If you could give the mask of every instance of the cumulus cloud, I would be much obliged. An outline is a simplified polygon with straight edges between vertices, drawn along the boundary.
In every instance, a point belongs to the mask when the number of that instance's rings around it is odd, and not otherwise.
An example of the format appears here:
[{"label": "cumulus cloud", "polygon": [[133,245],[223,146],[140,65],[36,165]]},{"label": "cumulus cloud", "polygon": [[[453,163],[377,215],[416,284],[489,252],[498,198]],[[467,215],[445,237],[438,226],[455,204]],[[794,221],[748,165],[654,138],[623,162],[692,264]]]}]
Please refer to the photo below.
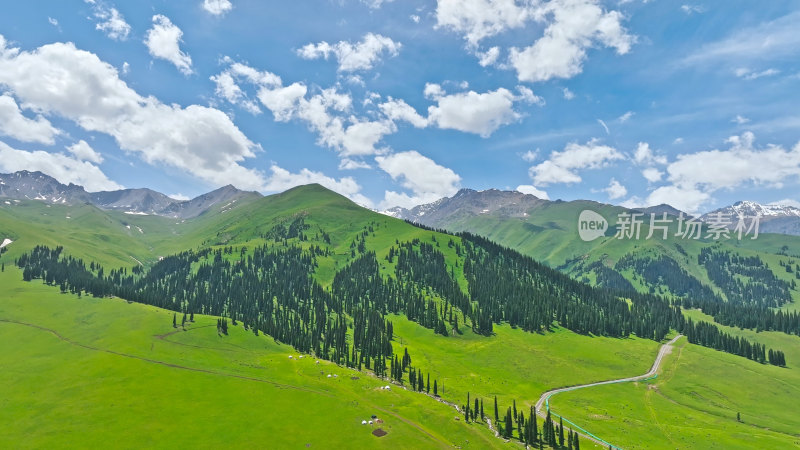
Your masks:
[{"label": "cumulus cloud", "polygon": [[535,11],[524,2],[520,4],[514,0],[438,0],[436,9],[437,27],[449,29],[462,34],[470,46],[477,47],[481,40],[498,34],[509,29],[523,27],[527,21],[534,15]]},{"label": "cumulus cloud", "polygon": [[500,49],[497,45],[484,52],[477,51],[476,54],[479,58],[479,64],[483,67],[491,66],[497,61],[500,55]]},{"label": "cumulus cloud", "polygon": [[33,119],[24,116],[13,97],[7,93],[0,96],[0,135],[8,136],[21,141],[28,142],[32,142],[51,145],[55,142],[55,136],[59,135],[60,131],[51,125],[49,121],[40,115]]},{"label": "cumulus cloud", "polygon": [[394,99],[389,96],[388,101],[380,104],[379,108],[388,119],[395,121],[405,121],[417,128],[425,128],[428,124],[428,119],[420,115],[416,110],[401,99]]},{"label": "cumulus cloud", "polygon": [[537,102],[538,97],[532,96],[532,92],[523,91],[522,95],[517,96],[507,89],[503,88],[483,93],[478,93],[474,91],[445,95],[439,85],[427,85],[425,95],[436,99],[437,105],[428,107],[428,121],[444,129],[454,129],[459,131],[477,134],[484,138],[488,137],[500,127],[517,121],[522,117],[514,108],[514,101]]},{"label": "cumulus cloud", "polygon": [[678,155],[677,159],[667,166],[667,180],[672,184],[658,188],[647,198],[651,204],[666,203],[694,213],[719,190],[732,190],[747,185],[780,188],[789,180],[797,180],[800,175],[800,142],[790,150],[773,144],[760,149],[754,146],[755,137],[750,131],[738,136],[734,136],[728,139],[729,148],[725,150],[712,150]]},{"label": "cumulus cloud", "polygon": [[78,142],[72,145],[67,147],[67,150],[74,155],[75,158],[81,161],[86,161],[94,163],[99,164],[103,162],[102,156],[93,149],[88,143],[83,140],[79,140]]},{"label": "cumulus cloud", "polygon": [[463,35],[469,49],[479,58],[479,63],[483,66],[494,64],[501,52],[497,46],[484,51],[479,48],[483,40],[509,30],[523,28],[532,21],[544,27],[543,34],[530,45],[521,49],[512,46],[508,60],[510,67],[516,70],[519,81],[544,81],[554,78],[570,78],[581,72],[588,49],[597,46],[612,48],[619,54],[626,54],[635,40],[622,25],[623,15],[617,11],[605,11],[598,0],[552,0],[548,2],[508,0],[438,0],[436,14],[437,26]]},{"label": "cumulus cloud", "polygon": [[575,98],[575,94],[570,90],[567,88],[563,88],[562,93],[563,91],[563,97],[567,100],[571,100]]},{"label": "cumulus cloud", "polygon": [[656,154],[650,147],[648,143],[639,142],[634,153],[634,162],[639,165],[646,165],[650,166],[655,165],[663,165],[667,163],[667,159],[665,156]]},{"label": "cumulus cloud", "polygon": [[204,0],[202,6],[205,11],[213,15],[217,16],[221,16],[230,11],[233,7],[232,3],[228,0]]},{"label": "cumulus cloud", "polygon": [[297,54],[304,59],[317,59],[322,58],[327,59],[332,55],[336,58],[339,65],[337,69],[341,72],[349,72],[370,70],[379,62],[383,54],[387,54],[391,57],[398,54],[402,44],[380,34],[368,33],[359,42],[353,43],[346,41],[330,44],[324,41],[315,44],[310,43],[297,50]]},{"label": "cumulus cloud", "polygon": [[530,185],[519,185],[516,189],[516,191],[525,194],[532,195],[538,198],[545,200],[549,200],[549,196],[546,191],[538,189],[534,186]]},{"label": "cumulus cloud", "polygon": [[111,39],[123,41],[127,40],[131,31],[131,26],[125,20],[123,16],[117,9],[102,2],[88,1],[86,2],[92,4],[94,9],[93,16],[97,20],[96,29],[102,31]]},{"label": "cumulus cloud", "polygon": [[661,180],[664,174],[661,170],[653,167],[649,167],[642,170],[642,175],[648,182],[653,183],[657,182]]},{"label": "cumulus cloud", "polygon": [[585,144],[571,143],[567,144],[563,151],[553,151],[548,160],[531,167],[529,172],[536,186],[542,186],[557,183],[577,183],[583,181],[578,172],[582,170],[590,170],[602,168],[614,161],[625,159],[622,153],[610,146],[602,145],[594,138]]},{"label": "cumulus cloud", "polygon": [[84,161],[59,153],[51,153],[43,151],[27,151],[15,149],[0,141],[0,172],[14,172],[22,170],[35,171],[40,171],[49,175],[64,184],[72,183],[84,186],[87,191],[93,192],[97,191],[122,189],[123,187],[112,181],[95,165],[88,161]]},{"label": "cumulus cloud", "polygon": [[511,48],[509,62],[515,68],[519,80],[531,82],[546,81],[555,78],[570,78],[581,72],[588,49],[596,44],[615,49],[619,55],[628,53],[635,39],[622,26],[623,15],[616,11],[604,11],[597,1],[593,0],[576,1],[572,0],[554,0],[538,7],[536,14],[537,19],[546,22],[548,17],[552,17],[544,31],[544,35],[533,44],[523,49]]},{"label": "cumulus cloud", "polygon": [[618,181],[616,179],[612,178],[608,187],[602,190],[607,193],[610,199],[613,200],[625,197],[628,193],[627,188]]},{"label": "cumulus cloud", "polygon": [[528,162],[532,162],[538,159],[538,148],[537,151],[533,151],[529,150],[527,151],[521,156],[524,161]]},{"label": "cumulus cloud", "polygon": [[[347,93],[342,93],[335,87],[311,92],[305,84],[297,82],[284,86],[280,77],[269,72],[261,71],[226,58],[224,61],[231,65],[220,74],[210,78],[217,84],[217,95],[232,103],[240,105],[254,112],[260,111],[261,106],[268,108],[277,122],[287,122],[291,120],[299,120],[305,122],[311,130],[318,135],[317,144],[331,148],[338,152],[340,156],[352,160],[341,167],[350,168],[363,166],[363,162],[353,158],[383,153],[387,151],[379,144],[383,137],[396,131],[396,127],[393,121],[387,118],[371,120],[352,114],[352,97]],[[245,82],[256,91],[255,96],[260,106],[243,91],[242,86]]]},{"label": "cumulus cloud", "polygon": [[254,156],[258,147],[245,136],[222,111],[198,105],[183,106],[164,104],[155,98],[141,96],[120,79],[116,69],[92,53],[77,49],[73,43],[57,43],[45,45],[31,52],[7,47],[4,37],[0,36],[0,84],[10,90],[27,108],[44,115],[54,115],[73,121],[87,131],[104,133],[113,137],[121,149],[134,153],[150,164],[164,164],[181,169],[213,185],[233,183],[244,189],[261,189],[264,181],[261,172],[240,165],[243,160]]},{"label": "cumulus cloud", "polygon": [[193,73],[191,57],[180,49],[180,45],[183,33],[179,27],[173,24],[169,18],[163,15],[156,15],[152,17],[153,25],[148,31],[144,42],[148,48],[150,55],[156,58],[163,59],[170,62],[174,65],[185,75]]},{"label": "cumulus cloud", "polygon": [[403,187],[409,189],[414,195],[392,191],[386,191],[381,207],[385,209],[396,206],[410,208],[417,205],[431,202],[456,193],[460,185],[461,178],[452,170],[436,163],[431,159],[415,151],[406,151],[384,156],[379,156],[375,159],[381,169],[391,176],[393,180],[400,182]]}]

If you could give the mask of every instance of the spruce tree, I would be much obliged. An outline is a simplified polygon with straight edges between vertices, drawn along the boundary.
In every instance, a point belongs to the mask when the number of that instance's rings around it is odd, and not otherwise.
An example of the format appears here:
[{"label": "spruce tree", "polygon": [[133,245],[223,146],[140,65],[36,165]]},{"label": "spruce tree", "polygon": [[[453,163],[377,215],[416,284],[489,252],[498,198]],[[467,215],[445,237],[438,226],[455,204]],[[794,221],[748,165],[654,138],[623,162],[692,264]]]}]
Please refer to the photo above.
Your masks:
[{"label": "spruce tree", "polygon": [[559,430],[559,444],[562,448],[564,445],[565,439],[564,432],[563,423],[563,419],[564,418],[560,417]]},{"label": "spruce tree", "polygon": [[498,404],[497,400],[497,396],[495,396],[494,399],[494,408],[495,424],[498,424],[499,422]]},{"label": "spruce tree", "polygon": [[438,397],[438,391],[437,380],[434,380],[433,390],[434,392],[434,396]]},{"label": "spruce tree", "polygon": [[177,328],[176,313],[174,313],[173,316],[173,327],[176,328]]}]

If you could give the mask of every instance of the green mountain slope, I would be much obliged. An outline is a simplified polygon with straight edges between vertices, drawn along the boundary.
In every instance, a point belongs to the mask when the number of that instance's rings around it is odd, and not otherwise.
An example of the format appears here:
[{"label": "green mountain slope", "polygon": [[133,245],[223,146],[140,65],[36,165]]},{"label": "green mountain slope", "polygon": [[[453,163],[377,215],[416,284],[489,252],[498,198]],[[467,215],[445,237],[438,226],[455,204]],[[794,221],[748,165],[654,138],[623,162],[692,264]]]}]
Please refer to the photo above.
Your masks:
[{"label": "green mountain slope", "polygon": [[[64,209],[24,201],[0,211],[0,235],[14,240],[0,259],[6,267],[7,295],[0,302],[0,317],[34,324],[58,313],[58,300],[44,303],[31,302],[47,289],[48,296],[87,302],[85,313],[63,327],[47,326],[67,335],[79,320],[108,322],[82,342],[112,342],[121,329],[137,327],[123,320],[111,322],[89,306],[106,299],[79,300],[97,295],[118,297],[175,311],[176,328],[187,315],[201,317],[214,338],[226,344],[245,331],[254,338],[269,334],[273,339],[347,368],[378,374],[403,386],[435,391],[444,399],[462,406],[458,426],[464,426],[466,398],[483,400],[487,414],[494,422],[493,399],[497,396],[501,415],[514,404],[524,413],[546,389],[640,374],[650,366],[660,339],[686,327],[679,310],[656,297],[592,289],[512,251],[473,236],[455,236],[428,230],[358,207],[349,200],[313,184],[239,205],[222,205],[195,218],[183,220],[105,212],[92,207]],[[172,313],[159,312],[169,328]],[[11,378],[16,386],[25,386],[26,379]],[[399,364],[407,350],[411,364]],[[427,383],[412,383],[412,372]],[[186,345],[209,346],[189,340]],[[786,371],[795,371],[791,358]],[[449,442],[464,445],[454,436]],[[15,259],[23,268],[12,268]],[[177,336],[196,336],[192,331]]]}]

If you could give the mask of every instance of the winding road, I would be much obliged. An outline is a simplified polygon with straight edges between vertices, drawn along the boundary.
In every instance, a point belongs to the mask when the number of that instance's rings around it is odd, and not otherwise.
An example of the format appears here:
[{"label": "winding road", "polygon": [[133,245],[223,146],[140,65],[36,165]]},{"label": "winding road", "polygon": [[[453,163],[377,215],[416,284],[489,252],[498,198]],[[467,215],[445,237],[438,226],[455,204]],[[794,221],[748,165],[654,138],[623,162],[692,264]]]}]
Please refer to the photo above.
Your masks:
[{"label": "winding road", "polygon": [[[664,357],[670,353],[674,343],[684,335],[679,334],[663,345],[662,345],[650,370],[646,373],[638,376],[604,381],[555,389],[546,392],[541,395],[535,406],[536,414],[544,418],[549,408],[549,399],[554,395],[565,392],[597,386],[627,382],[641,381],[655,376],[659,369]],[[578,430],[579,434],[595,442],[604,446],[610,446],[618,448],[582,430]],[[544,412],[541,408],[545,406]]]}]

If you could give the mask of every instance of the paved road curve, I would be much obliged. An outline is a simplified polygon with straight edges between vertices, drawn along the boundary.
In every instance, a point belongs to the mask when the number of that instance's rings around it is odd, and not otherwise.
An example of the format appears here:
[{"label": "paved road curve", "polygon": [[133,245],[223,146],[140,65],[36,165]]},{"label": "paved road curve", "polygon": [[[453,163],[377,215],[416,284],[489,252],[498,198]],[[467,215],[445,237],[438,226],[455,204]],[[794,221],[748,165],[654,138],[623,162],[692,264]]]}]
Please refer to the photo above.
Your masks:
[{"label": "paved road curve", "polygon": [[[627,382],[639,381],[655,376],[665,356],[670,353],[673,344],[684,335],[679,334],[668,342],[662,345],[651,368],[647,373],[637,376],[593,383],[550,390],[541,395],[535,406],[537,414],[542,417],[546,417],[547,410],[549,409],[549,398],[559,393],[597,386]],[[578,432],[584,437],[605,446],[610,444],[587,434]],[[543,406],[547,407],[542,411]]]}]

